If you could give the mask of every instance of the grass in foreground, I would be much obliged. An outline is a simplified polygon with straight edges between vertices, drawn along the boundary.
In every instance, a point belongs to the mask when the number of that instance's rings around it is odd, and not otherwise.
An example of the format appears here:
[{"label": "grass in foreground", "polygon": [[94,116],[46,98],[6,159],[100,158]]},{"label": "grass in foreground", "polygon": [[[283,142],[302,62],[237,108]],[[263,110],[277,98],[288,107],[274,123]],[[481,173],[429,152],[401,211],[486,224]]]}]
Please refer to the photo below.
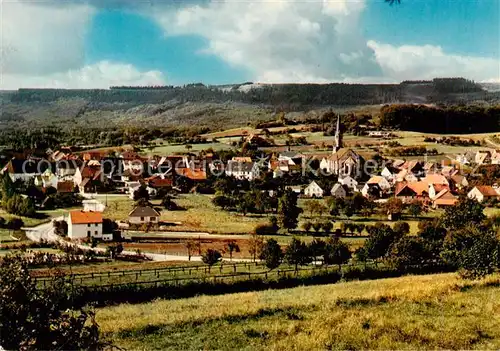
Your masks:
[{"label": "grass in foreground", "polygon": [[103,331],[117,345],[130,349],[280,349],[284,350],[329,349],[498,349],[500,345],[500,276],[496,275],[480,282],[468,282],[460,280],[456,274],[439,274],[337,284],[215,296],[206,296],[177,300],[159,300],[155,302],[136,305],[122,305],[98,309],[97,319]]}]

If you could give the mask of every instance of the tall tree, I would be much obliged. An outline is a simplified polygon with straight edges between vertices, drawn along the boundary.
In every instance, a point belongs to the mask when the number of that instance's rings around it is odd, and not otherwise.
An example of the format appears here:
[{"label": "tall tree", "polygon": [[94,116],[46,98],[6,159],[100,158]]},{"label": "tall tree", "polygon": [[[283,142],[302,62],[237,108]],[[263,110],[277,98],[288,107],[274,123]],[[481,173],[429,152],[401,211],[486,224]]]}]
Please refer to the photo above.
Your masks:
[{"label": "tall tree", "polygon": [[290,189],[286,189],[283,195],[279,198],[278,205],[278,223],[280,227],[288,230],[289,231],[297,227],[298,222],[298,218],[303,209],[297,206],[297,200],[298,198],[296,193]]}]

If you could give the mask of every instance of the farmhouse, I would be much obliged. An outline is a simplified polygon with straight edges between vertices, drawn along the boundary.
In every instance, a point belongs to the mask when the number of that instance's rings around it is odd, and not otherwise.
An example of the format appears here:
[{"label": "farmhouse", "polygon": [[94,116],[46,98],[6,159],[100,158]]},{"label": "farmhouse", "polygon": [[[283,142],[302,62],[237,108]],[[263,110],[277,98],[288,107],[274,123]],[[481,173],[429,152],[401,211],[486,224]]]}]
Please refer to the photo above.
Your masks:
[{"label": "farmhouse", "polygon": [[435,208],[443,208],[449,206],[453,206],[457,203],[458,199],[458,197],[453,194],[452,194],[450,190],[446,188],[444,188],[436,195],[432,198],[432,207]]},{"label": "farmhouse", "polygon": [[160,214],[153,208],[149,206],[141,206],[134,208],[129,214],[129,223],[138,225],[143,224],[156,224],[159,222]]},{"label": "farmhouse", "polygon": [[331,191],[331,195],[334,197],[339,198],[344,198],[348,195],[349,191],[349,190],[346,185],[340,184],[341,183],[337,183],[332,187]]},{"label": "farmhouse", "polygon": [[467,195],[469,198],[477,200],[478,202],[482,202],[486,200],[493,199],[498,199],[500,196],[500,190],[497,186],[479,185],[473,188]]},{"label": "farmhouse", "polygon": [[245,179],[251,181],[259,177],[260,171],[257,163],[253,162],[241,162],[230,160],[227,165],[226,172],[227,175],[235,178],[241,180]]},{"label": "farmhouse", "polygon": [[106,240],[112,240],[112,234],[103,235],[103,221],[102,214],[98,212],[94,212],[90,211],[86,212],[76,210],[78,211],[70,211],[69,215],[68,228],[68,237],[72,239],[94,238]]},{"label": "farmhouse", "polygon": [[370,187],[370,186],[377,185],[379,189],[383,192],[388,192],[391,188],[391,186],[387,179],[381,176],[374,176],[370,178],[361,191],[362,195],[366,197],[368,195],[368,191]]},{"label": "farmhouse", "polygon": [[304,190],[304,194],[309,197],[323,197],[323,193],[324,193],[323,189],[314,181],[312,181]]},{"label": "farmhouse", "polygon": [[421,201],[425,201],[429,199],[429,195],[428,194],[429,190],[429,186],[427,182],[401,182],[396,184],[395,196],[400,199],[405,203],[409,203],[416,199]]}]

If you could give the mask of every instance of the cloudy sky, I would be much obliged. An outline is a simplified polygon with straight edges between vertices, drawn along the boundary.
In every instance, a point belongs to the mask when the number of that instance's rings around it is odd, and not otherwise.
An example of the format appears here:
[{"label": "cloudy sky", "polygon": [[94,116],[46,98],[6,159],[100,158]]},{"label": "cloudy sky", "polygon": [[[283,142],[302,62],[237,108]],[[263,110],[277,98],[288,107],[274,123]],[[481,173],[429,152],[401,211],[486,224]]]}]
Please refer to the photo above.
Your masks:
[{"label": "cloudy sky", "polygon": [[247,81],[280,83],[285,82],[397,82],[408,79],[429,79],[434,77],[461,76],[480,81],[500,82],[500,0],[403,0],[400,5],[389,6],[381,0],[201,0],[197,1],[151,0],[1,0],[1,89],[16,89],[20,87],[104,88],[112,85],[135,85],[184,84],[194,82],[213,84],[234,83]]}]

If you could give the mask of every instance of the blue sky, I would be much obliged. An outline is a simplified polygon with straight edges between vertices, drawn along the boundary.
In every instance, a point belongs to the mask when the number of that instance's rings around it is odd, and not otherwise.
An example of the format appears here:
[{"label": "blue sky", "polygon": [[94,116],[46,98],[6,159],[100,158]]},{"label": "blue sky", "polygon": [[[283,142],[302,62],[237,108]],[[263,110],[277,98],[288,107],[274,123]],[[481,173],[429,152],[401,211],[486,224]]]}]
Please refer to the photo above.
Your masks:
[{"label": "blue sky", "polygon": [[241,82],[251,77],[245,70],[232,67],[216,56],[201,52],[207,45],[207,40],[200,36],[192,35],[184,35],[167,37],[159,25],[154,21],[143,15],[122,9],[103,9],[93,18],[91,27],[86,39],[86,60],[89,65],[102,60],[127,62],[142,70],[159,70],[166,73],[169,78],[169,84],[183,84],[193,82],[205,82],[213,84],[232,83]]},{"label": "blue sky", "polygon": [[212,84],[236,83],[247,81],[276,82],[396,82],[407,79],[427,79],[438,76],[462,76],[480,81],[500,81],[500,0],[403,0],[400,5],[391,6],[380,0],[357,0],[258,2],[225,1],[181,2],[172,3],[158,0],[149,3],[124,0],[80,2],[76,1],[37,3],[20,0],[2,1],[2,88],[15,88],[23,86],[56,87],[105,87],[118,84],[183,84],[197,82]]}]

